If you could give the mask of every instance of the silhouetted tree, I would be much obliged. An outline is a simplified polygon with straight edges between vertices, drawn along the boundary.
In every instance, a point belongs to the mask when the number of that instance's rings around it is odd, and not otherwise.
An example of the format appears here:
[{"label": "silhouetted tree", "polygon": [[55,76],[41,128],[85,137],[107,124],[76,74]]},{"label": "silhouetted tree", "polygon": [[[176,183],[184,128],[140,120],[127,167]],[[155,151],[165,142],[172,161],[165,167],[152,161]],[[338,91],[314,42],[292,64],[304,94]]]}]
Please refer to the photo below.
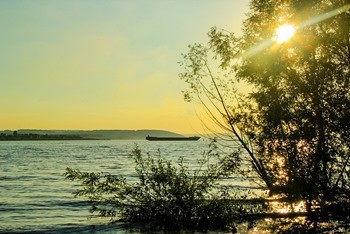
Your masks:
[{"label": "silhouetted tree", "polygon": [[[271,0],[251,0],[249,15],[243,26],[243,36],[239,37],[222,29],[212,28],[208,34],[209,42],[207,46],[198,44],[189,47],[189,52],[183,55],[181,78],[190,85],[184,93],[186,100],[199,102],[213,121],[226,130],[232,133],[232,139],[249,154],[243,154],[252,164],[254,169],[272,193],[286,195],[290,198],[307,200],[310,208],[313,201],[320,205],[339,196],[349,198],[350,191],[349,184],[350,168],[349,164],[350,132],[350,79],[349,75],[350,65],[350,2],[345,0],[280,1]],[[297,32],[291,39],[283,43],[277,43],[274,39],[275,29],[282,24],[294,24]],[[249,85],[250,90],[244,93],[238,89],[244,85]]]}]

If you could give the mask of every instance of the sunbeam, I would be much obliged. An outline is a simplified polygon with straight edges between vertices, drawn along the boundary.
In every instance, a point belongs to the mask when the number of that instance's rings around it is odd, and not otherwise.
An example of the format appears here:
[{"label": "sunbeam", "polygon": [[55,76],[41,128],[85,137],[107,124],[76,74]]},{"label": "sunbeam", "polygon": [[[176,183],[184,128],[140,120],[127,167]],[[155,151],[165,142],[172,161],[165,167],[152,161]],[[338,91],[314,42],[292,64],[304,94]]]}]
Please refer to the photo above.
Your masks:
[{"label": "sunbeam", "polygon": [[277,32],[276,31],[277,35],[273,35],[271,38],[267,39],[252,47],[243,53],[241,55],[242,59],[246,59],[252,56],[270,46],[275,43],[281,43],[285,41],[282,41],[288,37],[286,37],[287,33],[289,35],[288,39],[298,30],[318,23],[335,16],[350,10],[350,4],[346,5],[331,11],[315,17],[298,25],[299,26],[293,27],[293,26],[286,28],[280,30],[281,32],[280,36],[278,36],[279,33]]},{"label": "sunbeam", "polygon": [[348,4],[346,5],[331,11],[318,16],[311,19],[300,24],[297,28],[298,29],[304,28],[318,23],[330,18],[331,18],[335,16],[345,12],[349,10],[350,10],[350,4]]},{"label": "sunbeam", "polygon": [[289,24],[286,24],[281,26],[276,29],[276,34],[275,39],[277,42],[278,43],[282,43],[286,42],[294,35],[296,30],[295,27]]}]

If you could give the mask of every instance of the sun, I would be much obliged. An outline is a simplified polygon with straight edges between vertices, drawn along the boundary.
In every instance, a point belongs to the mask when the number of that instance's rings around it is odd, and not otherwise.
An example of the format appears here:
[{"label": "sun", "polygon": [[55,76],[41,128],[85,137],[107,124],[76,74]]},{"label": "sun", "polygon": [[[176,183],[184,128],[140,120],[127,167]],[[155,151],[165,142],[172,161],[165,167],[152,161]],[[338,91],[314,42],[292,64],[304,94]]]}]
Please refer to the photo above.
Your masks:
[{"label": "sun", "polygon": [[283,43],[287,41],[294,35],[296,30],[294,26],[289,24],[284,24],[286,25],[279,26],[276,30],[275,41],[276,39],[277,43]]}]

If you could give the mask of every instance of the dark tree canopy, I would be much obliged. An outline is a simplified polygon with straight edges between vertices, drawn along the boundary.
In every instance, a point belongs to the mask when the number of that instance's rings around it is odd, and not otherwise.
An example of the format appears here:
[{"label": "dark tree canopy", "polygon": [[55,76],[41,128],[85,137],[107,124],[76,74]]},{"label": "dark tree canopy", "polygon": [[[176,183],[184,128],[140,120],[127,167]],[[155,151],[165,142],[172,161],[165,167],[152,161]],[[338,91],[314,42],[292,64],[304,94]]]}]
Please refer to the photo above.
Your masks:
[{"label": "dark tree canopy", "polygon": [[[343,221],[349,230],[350,190],[350,43],[350,0],[251,0],[250,10],[243,25],[243,36],[238,36],[222,29],[212,28],[208,34],[209,40],[208,45],[192,44],[180,63],[184,71],[179,76],[190,86],[184,93],[185,100],[199,103],[211,120],[227,132],[216,135],[228,140],[232,150],[230,154],[220,153],[216,145],[225,142],[214,140],[199,162],[199,168],[191,170],[184,165],[181,158],[177,166],[157,155],[144,157],[137,145],[131,155],[135,163],[137,182],[128,182],[124,177],[110,174],[82,172],[68,168],[65,177],[80,182],[83,187],[75,192],[76,196],[86,197],[92,204],[91,213],[97,212],[99,216],[130,222],[146,222],[160,229],[176,229],[207,230],[231,227],[232,221],[264,216],[260,212],[266,209],[264,201],[256,199],[249,203],[247,199],[239,200],[232,189],[217,183],[222,179],[229,179],[230,175],[240,173],[267,188],[271,194],[292,201],[305,201],[308,215],[317,223],[317,217],[336,217],[338,221]],[[279,40],[275,30],[285,24],[296,33],[288,40]],[[308,229],[295,227],[296,232],[304,232]],[[315,224],[310,233],[317,231]],[[257,181],[257,174],[261,180]]]},{"label": "dark tree canopy", "polygon": [[[184,95],[187,99],[199,101],[214,121],[233,133],[234,137],[242,147],[246,149],[253,166],[272,193],[284,194],[292,198],[323,202],[341,196],[349,198],[350,190],[349,175],[350,121],[350,0],[279,1],[273,0],[253,0],[243,28],[243,36],[239,37],[224,30],[213,28],[208,34],[210,40],[208,46],[198,45],[190,46],[190,52],[185,55],[182,64],[184,71],[179,76],[191,85]],[[274,39],[275,29],[282,24],[290,24],[296,26],[296,33],[291,39],[283,43],[277,43]],[[251,92],[240,96],[235,88],[231,89],[231,82],[243,82],[251,86]],[[219,112],[224,121],[220,121],[215,112]]]}]

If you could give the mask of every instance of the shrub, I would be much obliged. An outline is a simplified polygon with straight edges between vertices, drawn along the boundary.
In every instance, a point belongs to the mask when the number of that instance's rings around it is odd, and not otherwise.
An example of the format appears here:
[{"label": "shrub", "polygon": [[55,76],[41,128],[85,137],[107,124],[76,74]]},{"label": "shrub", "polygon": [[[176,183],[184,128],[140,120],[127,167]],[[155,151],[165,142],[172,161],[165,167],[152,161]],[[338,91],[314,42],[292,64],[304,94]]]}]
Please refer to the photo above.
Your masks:
[{"label": "shrub", "polygon": [[182,229],[193,230],[223,229],[229,225],[241,214],[245,212],[246,207],[232,202],[233,197],[226,188],[217,184],[218,179],[229,176],[237,167],[236,162],[232,161],[232,157],[220,157],[215,151],[215,144],[211,144],[210,149],[199,162],[199,169],[190,171],[185,165],[182,157],[176,165],[161,157],[160,151],[156,157],[152,157],[149,152],[145,158],[138,146],[133,149],[131,156],[135,163],[135,170],[138,178],[138,182],[128,182],[125,177],[107,173],[83,172],[68,168],[65,174],[67,180],[80,181],[82,188],[75,191],[75,196],[87,198],[91,203],[91,213],[97,212],[99,217],[110,217],[111,221],[136,222],[145,222],[150,224],[152,228],[174,230]]}]

